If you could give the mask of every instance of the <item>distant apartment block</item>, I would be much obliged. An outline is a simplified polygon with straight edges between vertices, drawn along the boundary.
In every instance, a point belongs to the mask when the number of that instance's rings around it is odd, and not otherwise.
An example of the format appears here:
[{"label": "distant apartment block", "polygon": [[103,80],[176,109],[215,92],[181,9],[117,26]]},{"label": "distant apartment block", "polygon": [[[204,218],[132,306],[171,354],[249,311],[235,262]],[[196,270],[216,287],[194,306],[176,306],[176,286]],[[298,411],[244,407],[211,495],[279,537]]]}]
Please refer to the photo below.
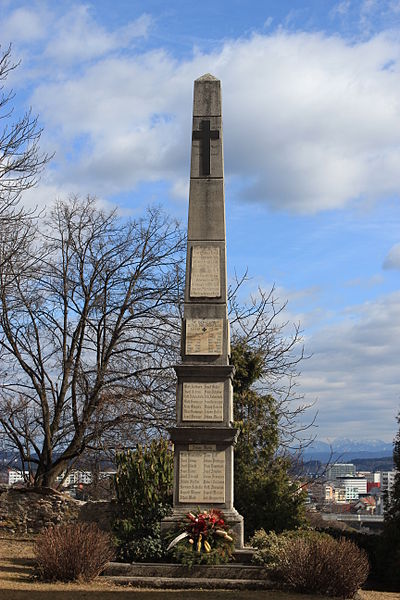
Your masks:
[{"label": "distant apartment block", "polygon": [[350,477],[348,476],[346,477],[337,478],[337,482],[338,480],[344,488],[346,501],[352,500],[356,500],[362,495],[367,495],[367,479],[358,477]]},{"label": "distant apartment block", "polygon": [[92,481],[92,472],[90,471],[73,470],[65,476],[65,472],[58,476],[56,480],[59,484],[60,482],[65,487],[82,484],[90,484]]},{"label": "distant apartment block", "polygon": [[[93,483],[93,475],[92,471],[73,470],[65,477],[65,472],[57,477],[57,482],[62,484],[63,487],[67,487],[74,486],[82,484],[87,485]],[[99,474],[99,478],[100,480],[104,479],[108,477],[112,477],[117,472],[114,470],[107,471],[101,471]]]},{"label": "distant apartment block", "polygon": [[325,486],[325,501],[335,503],[342,503],[346,501],[345,489],[338,485],[334,485],[331,483],[326,483]]},{"label": "distant apartment block", "polygon": [[341,503],[359,499],[361,495],[367,495],[367,487],[368,483],[366,478],[354,477],[346,476],[348,477],[339,477],[333,482],[329,482],[325,484],[325,501],[328,502]]},{"label": "distant apartment block", "polygon": [[355,476],[356,471],[355,470],[355,465],[351,463],[336,463],[329,466],[327,470],[327,474],[326,475],[328,480],[334,480],[340,477],[351,476]]},{"label": "distant apartment block", "polygon": [[25,480],[29,475],[29,471],[24,471],[13,469],[9,469],[8,472],[8,485],[13,486],[15,483],[24,482]]},{"label": "distant apartment block", "polygon": [[387,472],[382,471],[380,472],[381,480],[380,482],[382,491],[386,491],[386,490],[390,493],[393,487],[396,471],[392,470],[394,471],[385,471]]}]

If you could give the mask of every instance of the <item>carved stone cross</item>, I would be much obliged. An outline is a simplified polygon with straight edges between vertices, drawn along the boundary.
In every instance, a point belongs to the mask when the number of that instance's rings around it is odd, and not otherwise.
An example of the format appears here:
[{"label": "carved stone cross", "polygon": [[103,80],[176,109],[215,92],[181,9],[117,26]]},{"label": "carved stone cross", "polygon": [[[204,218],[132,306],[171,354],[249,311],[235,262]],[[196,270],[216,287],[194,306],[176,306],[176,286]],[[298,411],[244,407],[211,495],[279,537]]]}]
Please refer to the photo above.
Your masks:
[{"label": "carved stone cross", "polygon": [[210,175],[210,141],[219,139],[219,130],[210,130],[210,120],[202,120],[200,123],[200,130],[197,131],[193,131],[193,140],[201,140],[202,169],[202,175],[206,176]]}]

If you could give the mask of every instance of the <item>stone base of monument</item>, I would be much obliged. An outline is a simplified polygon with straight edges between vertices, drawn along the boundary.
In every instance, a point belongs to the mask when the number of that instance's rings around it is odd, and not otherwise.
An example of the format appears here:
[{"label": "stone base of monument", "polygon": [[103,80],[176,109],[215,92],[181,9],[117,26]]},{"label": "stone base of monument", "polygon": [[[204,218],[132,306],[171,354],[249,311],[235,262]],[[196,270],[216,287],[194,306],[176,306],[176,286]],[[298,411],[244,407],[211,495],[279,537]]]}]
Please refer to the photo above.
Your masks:
[{"label": "stone base of monument", "polygon": [[[255,590],[278,589],[277,583],[268,579],[264,568],[247,564],[231,563],[224,565],[211,566],[207,565],[197,565],[190,568],[182,565],[172,564],[136,563],[129,564],[123,563],[109,563],[102,575],[106,580],[115,584],[126,585],[139,588],[170,589],[216,589]],[[251,549],[242,549],[239,554],[244,552]]]}]

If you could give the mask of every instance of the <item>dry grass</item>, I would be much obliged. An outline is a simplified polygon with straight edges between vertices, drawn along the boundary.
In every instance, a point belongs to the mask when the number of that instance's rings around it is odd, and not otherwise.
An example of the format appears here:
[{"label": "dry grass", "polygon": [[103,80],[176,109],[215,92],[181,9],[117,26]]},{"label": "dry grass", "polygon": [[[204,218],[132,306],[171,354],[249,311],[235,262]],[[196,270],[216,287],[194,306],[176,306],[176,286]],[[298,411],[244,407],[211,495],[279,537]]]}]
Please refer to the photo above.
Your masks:
[{"label": "dry grass", "polygon": [[[98,579],[92,583],[41,583],[32,580],[33,570],[33,540],[23,539],[0,538],[0,600],[176,600],[237,600],[239,596],[236,591],[183,591],[137,590],[108,584]],[[321,596],[313,596],[280,592],[262,591],[264,592],[249,591],[240,593],[240,600],[320,600]],[[360,595],[360,600],[399,600],[399,594],[392,593],[368,592],[362,591]]]}]

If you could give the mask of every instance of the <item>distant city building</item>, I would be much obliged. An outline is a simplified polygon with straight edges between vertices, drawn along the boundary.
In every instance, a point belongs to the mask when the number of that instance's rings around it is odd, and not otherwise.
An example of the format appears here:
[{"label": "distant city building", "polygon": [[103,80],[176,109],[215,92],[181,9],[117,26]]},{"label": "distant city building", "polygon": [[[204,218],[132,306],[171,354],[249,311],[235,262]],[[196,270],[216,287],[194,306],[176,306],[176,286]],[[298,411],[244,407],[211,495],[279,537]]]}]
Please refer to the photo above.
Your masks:
[{"label": "distant city building", "polygon": [[396,471],[392,470],[394,471],[381,471],[380,474],[380,480],[381,486],[380,486],[383,492],[387,490],[389,494],[394,484],[394,480],[396,472]]},{"label": "distant city building", "polygon": [[340,477],[351,476],[355,476],[356,471],[355,470],[355,465],[351,463],[336,463],[329,466],[327,470],[327,480],[334,480]]},{"label": "distant city building", "polygon": [[345,497],[346,501],[353,500],[357,500],[362,494],[367,495],[367,482],[366,478],[360,477],[350,477],[348,476],[346,477],[337,478],[341,485],[345,490]]},{"label": "distant city building", "polygon": [[375,514],[376,506],[376,499],[372,496],[366,496],[360,497],[353,507],[354,512],[368,514]]},{"label": "distant city building", "polygon": [[9,469],[8,472],[8,485],[12,486],[16,483],[25,481],[25,480],[29,475],[29,471],[24,471],[13,469]]},{"label": "distant city building", "polygon": [[374,482],[374,473],[373,473],[370,471],[358,471],[356,472],[357,476],[366,478],[367,482],[370,483]]},{"label": "distant city building", "polygon": [[62,482],[63,487],[65,487],[82,484],[90,484],[92,481],[92,472],[90,471],[72,470],[65,478],[65,472],[58,476],[56,480],[60,483]]},{"label": "distant city building", "polygon": [[342,503],[346,502],[346,492],[345,487],[339,484],[337,485],[328,482],[325,486],[325,502],[338,503]]},{"label": "distant city building", "polygon": [[378,482],[373,482],[367,481],[367,493],[369,493],[374,489],[380,489],[380,481]]},{"label": "distant city building", "polygon": [[[75,486],[78,485],[83,484],[87,485],[93,483],[93,475],[92,471],[72,470],[65,478],[65,471],[57,477],[57,482],[62,484],[63,487]],[[98,475],[99,475],[99,480],[103,480],[116,474],[116,470],[109,470],[105,471],[100,471]]]}]

